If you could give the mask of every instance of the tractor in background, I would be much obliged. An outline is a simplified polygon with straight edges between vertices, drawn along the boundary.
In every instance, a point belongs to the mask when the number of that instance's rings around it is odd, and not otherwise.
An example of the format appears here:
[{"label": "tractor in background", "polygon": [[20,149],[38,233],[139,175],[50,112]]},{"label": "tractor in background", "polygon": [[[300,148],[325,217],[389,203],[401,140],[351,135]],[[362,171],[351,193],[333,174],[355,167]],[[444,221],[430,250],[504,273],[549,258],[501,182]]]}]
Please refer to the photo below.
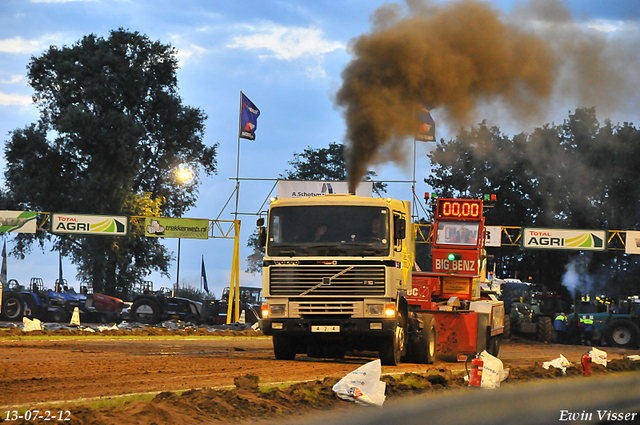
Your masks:
[{"label": "tractor in background", "polygon": [[[576,305],[577,314],[581,318],[589,318],[593,320],[594,328],[593,343],[622,348],[637,348],[640,343],[640,298],[632,297],[620,301],[619,305],[615,305],[615,301],[607,297],[597,297],[593,302],[588,296],[582,298]],[[574,334],[571,339],[576,343],[580,343],[580,334]],[[569,321],[573,320],[575,312],[569,315]]]},{"label": "tractor in background", "polygon": [[510,320],[509,327],[511,335],[516,334],[533,337],[538,341],[548,343],[552,341],[553,335],[553,319],[550,315],[550,312],[543,312],[540,307],[535,301],[534,294],[535,287],[531,283],[523,282],[518,279],[505,279],[501,287],[501,293],[505,308],[505,321]]},{"label": "tractor in background", "polygon": [[174,297],[170,288],[164,287],[157,291],[146,290],[143,294],[137,295],[133,300],[130,312],[130,319],[135,322],[152,325],[167,320],[175,319],[196,324],[200,324],[201,318],[202,303],[179,297]]},{"label": "tractor in background", "polygon": [[[258,322],[261,317],[262,293],[262,288],[258,287],[253,287],[239,286],[239,305],[240,317],[244,311],[245,317],[245,323],[252,324]],[[213,325],[227,324],[227,319],[229,300],[229,287],[225,287],[220,300],[207,300],[203,302],[202,316],[203,322]],[[232,317],[234,316],[232,306]]]}]

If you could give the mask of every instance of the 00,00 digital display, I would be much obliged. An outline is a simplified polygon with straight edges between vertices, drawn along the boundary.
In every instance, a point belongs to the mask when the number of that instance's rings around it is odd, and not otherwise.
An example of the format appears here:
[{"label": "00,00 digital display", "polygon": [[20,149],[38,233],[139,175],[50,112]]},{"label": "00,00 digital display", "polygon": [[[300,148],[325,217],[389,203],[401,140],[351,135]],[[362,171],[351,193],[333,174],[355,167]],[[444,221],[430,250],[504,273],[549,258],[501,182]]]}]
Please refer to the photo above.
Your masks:
[{"label": "00,00 digital display", "polygon": [[438,200],[438,216],[445,218],[480,218],[482,211],[482,201],[478,200]]}]

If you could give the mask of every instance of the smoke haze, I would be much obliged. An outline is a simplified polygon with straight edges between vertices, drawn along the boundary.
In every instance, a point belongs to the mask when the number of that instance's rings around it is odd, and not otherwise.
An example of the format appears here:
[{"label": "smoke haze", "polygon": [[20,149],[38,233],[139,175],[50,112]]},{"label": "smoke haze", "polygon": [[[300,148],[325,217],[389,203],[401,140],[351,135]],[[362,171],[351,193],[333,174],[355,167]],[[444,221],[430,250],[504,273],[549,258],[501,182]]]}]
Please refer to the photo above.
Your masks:
[{"label": "smoke haze", "polygon": [[509,16],[501,14],[489,4],[473,1],[438,3],[427,0],[407,0],[407,4],[386,4],[373,14],[371,32],[352,40],[350,47],[353,58],[342,74],[343,83],[336,96],[336,104],[343,108],[347,126],[347,171],[350,187],[353,191],[370,165],[387,162],[404,163],[411,157],[408,140],[414,136],[419,125],[416,115],[420,105],[436,110],[433,114],[437,125],[443,124],[450,129],[468,126],[476,120],[500,113],[497,122],[524,125],[541,122],[555,102],[571,99],[577,107],[597,106],[599,112],[607,114],[622,108],[637,107],[639,46],[611,41],[604,33],[579,26],[573,21],[570,13],[559,0],[535,0],[514,10]]}]

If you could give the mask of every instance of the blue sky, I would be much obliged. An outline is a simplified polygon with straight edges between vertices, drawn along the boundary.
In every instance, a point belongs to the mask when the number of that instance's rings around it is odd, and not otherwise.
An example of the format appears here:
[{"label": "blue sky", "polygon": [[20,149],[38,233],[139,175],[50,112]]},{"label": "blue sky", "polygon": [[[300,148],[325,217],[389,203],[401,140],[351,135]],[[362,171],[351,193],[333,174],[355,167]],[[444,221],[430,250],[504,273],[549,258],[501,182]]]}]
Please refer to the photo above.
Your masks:
[{"label": "blue sky", "polygon": [[[41,55],[50,45],[69,46],[90,32],[108,38],[109,31],[120,27],[145,34],[153,40],[172,44],[180,51],[179,92],[185,104],[203,109],[207,115],[205,144],[219,143],[217,175],[204,179],[197,208],[185,213],[185,217],[232,219],[233,207],[221,212],[235,185],[238,125],[239,97],[242,90],[260,109],[256,141],[241,140],[240,177],[275,179],[288,168],[294,152],[300,152],[307,147],[324,148],[331,142],[344,142],[345,124],[341,111],[334,105],[333,96],[342,84],[341,73],[351,59],[348,47],[351,40],[371,30],[371,15],[385,2],[377,0],[305,1],[249,1],[87,0],[3,0],[0,4],[0,131],[3,143],[11,130],[24,127],[38,119],[38,112],[31,102],[32,89],[27,85],[26,67],[31,57]],[[636,0],[619,1],[571,0],[563,2],[578,25],[618,43],[638,60],[640,49],[640,3]],[[182,240],[180,281],[199,286],[200,260],[204,254],[210,286],[217,297],[229,282],[233,241],[216,239],[206,241]],[[41,277],[50,286],[57,277],[57,254],[35,248],[26,260],[9,259],[8,277],[27,283],[31,277]],[[486,117],[506,131],[520,132],[551,121],[561,122],[578,105],[559,95],[541,120],[518,126],[495,115]],[[256,212],[267,196],[274,182],[246,181],[241,184],[239,212]],[[406,144],[408,162],[404,165],[388,164],[372,167],[382,180],[411,180],[412,142]],[[623,107],[603,107],[614,122],[637,121],[638,96],[636,92]],[[418,145],[417,194],[430,190],[420,181],[428,175],[427,145]],[[255,229],[255,217],[243,216],[241,235],[241,270],[245,267],[247,237]],[[410,184],[391,183],[388,194],[402,199],[411,199]],[[498,12],[510,13],[523,6],[523,1],[489,1]],[[153,275],[155,286],[170,286],[176,277],[174,268],[171,279]],[[77,287],[74,267],[65,260],[65,278]],[[258,287],[262,278],[242,273],[241,283]],[[450,137],[445,125],[441,125],[437,137]],[[175,239],[165,242],[171,250],[177,247]],[[432,113],[438,123],[437,109]],[[539,18],[531,26],[541,25]],[[555,25],[552,19],[544,24]]]}]

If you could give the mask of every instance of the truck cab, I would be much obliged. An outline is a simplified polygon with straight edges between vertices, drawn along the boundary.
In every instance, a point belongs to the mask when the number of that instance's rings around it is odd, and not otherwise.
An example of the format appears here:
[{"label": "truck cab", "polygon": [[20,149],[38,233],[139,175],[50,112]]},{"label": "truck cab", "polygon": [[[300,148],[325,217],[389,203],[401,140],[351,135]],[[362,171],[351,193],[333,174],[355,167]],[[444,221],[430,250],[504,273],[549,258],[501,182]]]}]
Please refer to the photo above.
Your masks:
[{"label": "truck cab", "polygon": [[369,198],[350,195],[326,195],[312,198],[293,198],[274,201],[270,206],[266,236],[266,253],[263,264],[263,291],[266,301],[262,308],[262,329],[265,334],[272,335],[276,359],[293,359],[298,352],[319,357],[341,357],[346,351],[355,350],[379,351],[384,362],[395,363],[405,353],[407,309],[404,293],[411,284],[411,272],[413,264],[413,233],[407,230],[407,222],[410,218],[410,203],[389,198]]}]

